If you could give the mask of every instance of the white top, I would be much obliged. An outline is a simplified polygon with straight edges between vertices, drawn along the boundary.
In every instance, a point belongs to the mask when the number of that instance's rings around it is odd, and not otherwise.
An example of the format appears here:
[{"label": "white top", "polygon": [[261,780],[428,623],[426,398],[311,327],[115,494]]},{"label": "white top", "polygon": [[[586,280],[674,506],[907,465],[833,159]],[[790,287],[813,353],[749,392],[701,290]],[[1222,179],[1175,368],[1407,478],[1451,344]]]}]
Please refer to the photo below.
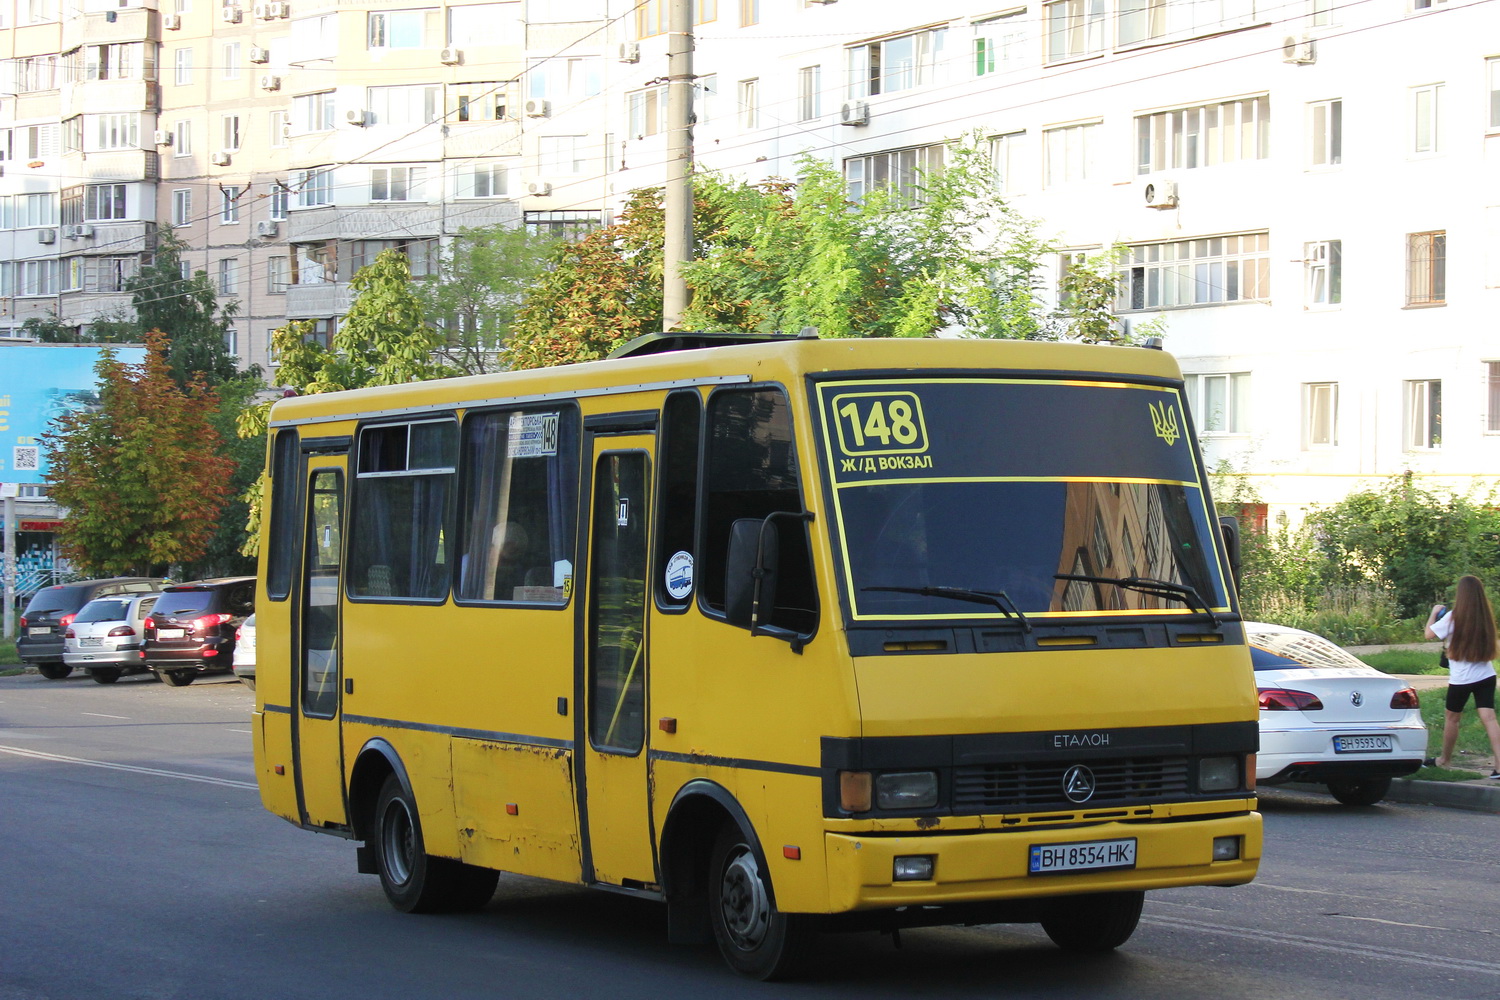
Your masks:
[{"label": "white top", "polygon": [[[1450,684],[1473,684],[1496,675],[1492,661],[1461,661],[1450,657],[1449,663],[1450,673]],[[1431,625],[1432,632],[1446,642],[1452,631],[1453,625],[1450,612],[1445,612],[1441,618]]]}]

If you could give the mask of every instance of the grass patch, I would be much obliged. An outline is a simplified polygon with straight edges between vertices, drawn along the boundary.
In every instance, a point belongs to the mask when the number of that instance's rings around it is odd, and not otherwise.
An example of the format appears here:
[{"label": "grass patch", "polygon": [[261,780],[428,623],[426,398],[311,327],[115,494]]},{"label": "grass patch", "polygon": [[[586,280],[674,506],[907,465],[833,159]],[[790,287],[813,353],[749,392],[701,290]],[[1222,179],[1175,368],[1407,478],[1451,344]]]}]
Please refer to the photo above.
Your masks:
[{"label": "grass patch", "polygon": [[[1460,754],[1463,750],[1487,760],[1492,751],[1487,735],[1471,703],[1462,714],[1455,749],[1455,762],[1461,764],[1465,762]],[[1428,730],[1428,756],[1437,756],[1441,751],[1445,714],[1444,693],[1441,688],[1421,693],[1421,714]],[[1426,777],[1423,772],[1433,772],[1437,775],[1431,780],[1466,780],[1488,774],[1487,769],[1481,773],[1461,768],[1422,768],[1415,777]],[[1475,767],[1483,767],[1476,761]]]},{"label": "grass patch", "polygon": [[1362,661],[1380,671],[1390,674],[1445,674],[1446,670],[1439,665],[1437,653],[1417,650],[1389,650],[1381,652],[1359,656]]},{"label": "grass patch", "polygon": [[24,667],[16,666],[0,668],[0,677],[18,676],[25,673]]},{"label": "grass patch", "polygon": [[0,637],[0,667],[15,665],[20,665],[21,662],[17,652],[14,640]]},{"label": "grass patch", "polygon": [[1453,782],[1467,781],[1485,777],[1483,773],[1459,768],[1445,768],[1434,766],[1424,766],[1409,777],[1418,780]]}]

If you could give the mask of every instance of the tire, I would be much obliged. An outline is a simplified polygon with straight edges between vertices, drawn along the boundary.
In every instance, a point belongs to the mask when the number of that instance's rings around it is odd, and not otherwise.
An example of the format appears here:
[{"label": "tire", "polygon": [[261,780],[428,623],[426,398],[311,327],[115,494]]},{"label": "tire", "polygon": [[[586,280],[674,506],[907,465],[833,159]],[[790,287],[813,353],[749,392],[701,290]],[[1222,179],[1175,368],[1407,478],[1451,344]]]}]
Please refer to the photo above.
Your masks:
[{"label": "tire", "polygon": [[157,672],[160,679],[169,686],[182,687],[189,685],[195,679],[196,671],[190,670],[165,670]]},{"label": "tire", "polygon": [[73,668],[64,663],[38,663],[38,670],[42,677],[51,680],[60,680],[69,676]]},{"label": "tire", "polygon": [[708,876],[709,918],[720,953],[731,968],[742,975],[764,981],[787,978],[801,971],[815,934],[803,916],[783,914],[776,908],[768,876],[763,871],[753,840],[733,824],[722,829],[712,851]]},{"label": "tire", "polygon": [[1113,950],[1126,942],[1136,929],[1142,909],[1144,892],[1133,891],[1064,897],[1055,901],[1049,914],[1042,918],[1041,925],[1051,940],[1063,950],[1075,953],[1101,953]]},{"label": "tire", "polygon": [[255,680],[252,678],[242,678],[240,680],[249,690],[255,690]]},{"label": "tire", "polygon": [[121,669],[117,668],[94,668],[88,671],[93,680],[97,683],[102,684],[113,684],[119,679],[122,673]]},{"label": "tire", "polygon": [[1391,786],[1391,778],[1376,778],[1354,779],[1328,782],[1328,787],[1331,794],[1340,803],[1347,806],[1371,806],[1381,801],[1387,794]]},{"label": "tire", "polygon": [[469,911],[481,908],[492,898],[498,881],[499,872],[426,854],[416,805],[394,774],[386,778],[377,801],[373,837],[377,867],[383,890],[392,906],[402,912],[421,913]]}]

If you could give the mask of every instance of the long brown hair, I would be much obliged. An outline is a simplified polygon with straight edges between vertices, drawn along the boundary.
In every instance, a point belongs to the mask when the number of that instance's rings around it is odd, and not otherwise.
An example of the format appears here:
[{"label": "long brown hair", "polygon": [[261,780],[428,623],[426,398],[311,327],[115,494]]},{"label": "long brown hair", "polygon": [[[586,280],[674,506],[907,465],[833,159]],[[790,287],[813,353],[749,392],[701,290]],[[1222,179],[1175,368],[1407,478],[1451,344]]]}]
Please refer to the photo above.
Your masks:
[{"label": "long brown hair", "polygon": [[1470,662],[1487,662],[1495,659],[1497,654],[1497,630],[1492,610],[1482,581],[1475,576],[1465,575],[1458,581],[1452,610],[1453,628],[1448,640],[1448,654],[1451,659]]}]

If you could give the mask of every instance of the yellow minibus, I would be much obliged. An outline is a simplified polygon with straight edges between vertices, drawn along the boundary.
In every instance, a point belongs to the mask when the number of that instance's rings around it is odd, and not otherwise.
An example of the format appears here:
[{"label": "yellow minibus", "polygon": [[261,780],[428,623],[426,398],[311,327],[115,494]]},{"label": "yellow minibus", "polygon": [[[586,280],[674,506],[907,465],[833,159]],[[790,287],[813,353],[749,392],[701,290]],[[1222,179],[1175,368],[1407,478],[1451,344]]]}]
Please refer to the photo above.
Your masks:
[{"label": "yellow minibus", "polygon": [[255,761],[264,806],[303,828],[354,840],[358,865],[403,912],[482,908],[506,871],[664,901],[672,941],[715,943],[731,968],[758,979],[788,975],[812,954],[820,931],[1034,921],[1065,950],[1112,950],[1133,933],[1146,889],[1250,882],[1262,849],[1253,785],[1258,703],[1227,564],[1175,361],[1160,349],[1029,342],[676,334],[644,336],[602,362],[283,399],[272,408],[259,575]]}]

